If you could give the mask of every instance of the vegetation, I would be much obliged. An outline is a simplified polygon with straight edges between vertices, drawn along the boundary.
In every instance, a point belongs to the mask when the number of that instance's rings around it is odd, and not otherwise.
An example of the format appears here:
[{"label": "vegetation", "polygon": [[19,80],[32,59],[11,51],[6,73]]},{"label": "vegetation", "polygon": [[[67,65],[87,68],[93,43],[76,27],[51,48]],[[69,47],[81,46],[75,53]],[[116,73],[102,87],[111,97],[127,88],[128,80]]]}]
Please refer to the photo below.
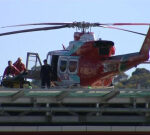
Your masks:
[{"label": "vegetation", "polygon": [[[137,68],[132,74],[132,76],[127,79],[125,79],[121,81],[118,80],[118,83],[115,83],[115,88],[150,88],[150,71],[144,68]],[[120,73],[119,77],[122,76],[122,73],[121,75]],[[124,75],[125,75],[124,73],[123,76]]]}]

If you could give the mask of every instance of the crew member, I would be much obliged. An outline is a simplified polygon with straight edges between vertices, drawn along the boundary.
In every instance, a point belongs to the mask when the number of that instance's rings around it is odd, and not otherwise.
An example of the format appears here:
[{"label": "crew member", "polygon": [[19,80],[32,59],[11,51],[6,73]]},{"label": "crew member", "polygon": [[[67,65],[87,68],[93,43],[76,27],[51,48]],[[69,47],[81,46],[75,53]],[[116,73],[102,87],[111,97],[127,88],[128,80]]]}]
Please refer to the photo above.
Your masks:
[{"label": "crew member", "polygon": [[20,72],[12,63],[12,61],[8,61],[8,65],[5,69],[4,71],[3,78],[6,76],[9,76],[10,75],[14,77],[15,76],[19,74],[20,74]]},{"label": "crew member", "polygon": [[[27,82],[29,82],[24,80],[24,75],[28,74],[27,73],[26,68],[24,64],[23,62],[22,64],[22,59],[19,57],[15,63],[13,64],[20,72],[20,74],[15,78],[18,79],[20,82],[20,88],[23,88],[23,84]],[[30,84],[29,83],[29,85],[30,85]]]},{"label": "crew member", "polygon": [[45,85],[47,85],[47,88],[50,88],[51,78],[51,74],[52,70],[50,65],[47,64],[47,60],[46,59],[42,62],[44,62],[44,64],[41,68],[40,74],[41,80],[41,87],[44,88],[45,88]]},{"label": "crew member", "polygon": [[26,67],[25,66],[22,62],[22,59],[19,57],[15,63],[13,65],[21,72],[22,72],[26,71]]}]

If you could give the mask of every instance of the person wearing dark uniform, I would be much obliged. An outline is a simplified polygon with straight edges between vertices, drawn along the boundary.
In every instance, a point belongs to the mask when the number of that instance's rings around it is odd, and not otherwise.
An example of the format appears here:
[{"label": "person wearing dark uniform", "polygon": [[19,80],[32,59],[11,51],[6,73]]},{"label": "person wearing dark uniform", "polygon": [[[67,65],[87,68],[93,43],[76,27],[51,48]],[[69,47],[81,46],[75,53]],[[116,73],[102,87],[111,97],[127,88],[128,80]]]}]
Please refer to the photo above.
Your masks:
[{"label": "person wearing dark uniform", "polygon": [[44,62],[44,64],[41,68],[40,74],[41,80],[41,87],[44,88],[45,88],[45,85],[47,85],[47,88],[50,88],[51,77],[51,73],[52,71],[51,66],[47,64],[47,60],[46,59],[42,62]]}]

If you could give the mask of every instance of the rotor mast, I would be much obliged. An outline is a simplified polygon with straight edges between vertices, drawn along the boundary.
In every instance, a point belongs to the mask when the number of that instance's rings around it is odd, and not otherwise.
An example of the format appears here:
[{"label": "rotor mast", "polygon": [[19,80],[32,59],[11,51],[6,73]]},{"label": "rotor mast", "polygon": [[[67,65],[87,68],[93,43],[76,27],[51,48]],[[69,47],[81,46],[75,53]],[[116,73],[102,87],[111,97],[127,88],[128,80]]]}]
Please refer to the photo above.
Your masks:
[{"label": "rotor mast", "polygon": [[77,28],[77,29],[81,30],[82,33],[85,33],[86,29],[88,29],[92,27],[96,27],[100,25],[97,23],[92,23],[86,22],[82,21],[84,22],[74,22],[71,24],[69,24],[69,27],[73,28]]}]

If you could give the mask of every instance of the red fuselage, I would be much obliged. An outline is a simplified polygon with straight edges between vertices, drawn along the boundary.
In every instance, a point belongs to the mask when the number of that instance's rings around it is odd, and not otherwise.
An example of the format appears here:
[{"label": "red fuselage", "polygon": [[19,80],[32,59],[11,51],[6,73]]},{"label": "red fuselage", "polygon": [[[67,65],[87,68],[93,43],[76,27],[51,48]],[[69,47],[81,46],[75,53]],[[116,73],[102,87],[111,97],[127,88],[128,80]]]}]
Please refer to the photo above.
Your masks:
[{"label": "red fuselage", "polygon": [[140,52],[122,55],[115,56],[111,56],[115,53],[114,44],[112,41],[103,41],[105,40],[91,41],[86,42],[79,48],[78,48],[76,52],[71,55],[74,56],[79,56],[79,69],[78,74],[80,78],[80,85],[83,86],[110,86],[112,83],[113,77],[121,72],[123,72],[130,69],[131,68],[136,66],[141,63],[142,63],[147,60],[148,60],[149,56],[150,40],[150,31],[149,31],[140,51]]}]

